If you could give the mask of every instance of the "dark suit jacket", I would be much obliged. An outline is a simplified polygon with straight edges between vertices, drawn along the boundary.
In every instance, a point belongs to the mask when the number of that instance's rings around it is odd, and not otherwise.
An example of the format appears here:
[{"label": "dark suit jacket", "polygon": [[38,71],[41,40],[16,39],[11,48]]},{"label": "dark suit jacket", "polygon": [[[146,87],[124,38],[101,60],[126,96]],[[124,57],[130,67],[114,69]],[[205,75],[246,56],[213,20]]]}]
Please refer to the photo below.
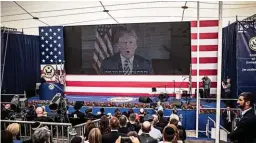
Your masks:
[{"label": "dark suit jacket", "polygon": [[229,137],[231,141],[237,141],[239,143],[255,143],[256,141],[256,135],[255,131],[256,127],[256,118],[255,113],[253,109],[250,109],[250,110],[246,112],[238,123],[236,129],[229,134],[228,137]]},{"label": "dark suit jacket", "polygon": [[156,126],[161,128],[162,129],[161,132],[162,132],[165,126],[170,122],[167,121],[169,120],[163,117],[162,117],[160,118],[158,123],[156,123]]},{"label": "dark suit jacket", "polygon": [[112,131],[108,134],[106,134],[102,136],[102,143],[115,143],[119,136],[125,137],[128,135],[120,133],[116,131]]},{"label": "dark suit jacket", "polygon": [[127,134],[129,132],[127,127],[122,127],[118,129],[119,132],[125,134]]},{"label": "dark suit jacket", "polygon": [[[121,53],[118,53],[110,57],[105,58],[102,62],[101,64],[100,71],[101,74],[119,75],[123,75],[123,69],[120,54]],[[151,61],[144,58],[138,55],[134,55],[133,65],[132,74],[153,74],[152,65]]]},{"label": "dark suit jacket", "polygon": [[140,143],[156,143],[159,142],[148,134],[146,134],[142,133],[139,137],[140,141]]},{"label": "dark suit jacket", "polygon": [[[223,112],[222,116],[225,123],[227,123],[228,122],[227,117],[228,117],[227,112],[227,110]],[[235,113],[232,111],[230,111],[231,118],[231,122],[232,122],[235,116]]]}]

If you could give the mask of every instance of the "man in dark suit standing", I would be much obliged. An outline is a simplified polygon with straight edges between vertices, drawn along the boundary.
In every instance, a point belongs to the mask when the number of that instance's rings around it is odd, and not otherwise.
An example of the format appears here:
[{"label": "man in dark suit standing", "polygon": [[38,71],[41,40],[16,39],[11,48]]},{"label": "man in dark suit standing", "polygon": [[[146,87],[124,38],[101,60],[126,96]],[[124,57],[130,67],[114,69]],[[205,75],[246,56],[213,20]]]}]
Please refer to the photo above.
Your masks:
[{"label": "man in dark suit standing", "polygon": [[151,61],[144,58],[140,56],[135,54],[135,52],[137,48],[137,36],[135,32],[131,30],[123,30],[119,32],[117,41],[116,42],[115,47],[117,47],[119,52],[115,54],[112,56],[106,58],[102,61],[100,69],[101,74],[129,75],[144,74],[153,74]]},{"label": "man in dark suit standing", "polygon": [[256,127],[256,118],[254,110],[254,104],[253,97],[252,93],[248,92],[244,92],[242,93],[241,93],[237,102],[240,109],[241,107],[242,111],[242,116],[241,120],[237,123],[237,127],[229,134],[228,135],[231,141],[235,141],[239,143],[256,143],[256,135],[255,131]]},{"label": "man in dark suit standing", "polygon": [[224,122],[224,128],[228,130],[230,133],[232,130],[232,122],[235,116],[234,112],[231,111],[229,106],[228,105],[225,111],[224,111],[222,115]]},{"label": "man in dark suit standing", "polygon": [[124,138],[126,135],[127,134],[119,133],[118,131],[120,124],[119,120],[115,117],[112,117],[110,120],[110,124],[111,132],[108,134],[103,135],[102,138],[102,143],[115,143],[119,136],[123,136]]}]

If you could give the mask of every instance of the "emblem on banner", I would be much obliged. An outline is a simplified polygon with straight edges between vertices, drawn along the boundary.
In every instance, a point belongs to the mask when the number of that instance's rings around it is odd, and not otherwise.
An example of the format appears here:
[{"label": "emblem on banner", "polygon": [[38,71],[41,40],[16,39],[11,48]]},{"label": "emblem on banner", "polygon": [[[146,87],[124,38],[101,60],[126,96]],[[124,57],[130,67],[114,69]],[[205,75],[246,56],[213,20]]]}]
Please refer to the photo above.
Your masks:
[{"label": "emblem on banner", "polygon": [[249,45],[250,49],[253,49],[251,50],[256,51],[256,36],[254,37],[252,37],[249,41]]},{"label": "emblem on banner", "polygon": [[51,84],[47,87],[51,90],[55,89],[54,88],[54,85],[52,84]]},{"label": "emblem on banner", "polygon": [[135,98],[129,97],[116,97],[108,99],[108,101],[113,102],[130,102],[135,100]]},{"label": "emblem on banner", "polygon": [[50,79],[54,76],[55,72],[55,71],[54,67],[50,65],[47,65],[43,67],[43,73],[41,74],[43,74],[45,78],[50,78]]}]

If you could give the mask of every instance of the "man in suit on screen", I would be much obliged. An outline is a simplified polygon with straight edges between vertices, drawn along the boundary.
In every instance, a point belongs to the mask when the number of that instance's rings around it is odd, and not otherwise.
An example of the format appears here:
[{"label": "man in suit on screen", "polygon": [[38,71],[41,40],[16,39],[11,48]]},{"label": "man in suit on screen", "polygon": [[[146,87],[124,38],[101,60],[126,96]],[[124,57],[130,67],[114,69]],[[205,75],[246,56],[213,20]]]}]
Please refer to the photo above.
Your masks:
[{"label": "man in suit on screen", "polygon": [[144,58],[140,56],[135,54],[135,52],[137,48],[137,36],[135,32],[131,30],[123,30],[119,32],[116,44],[115,46],[117,47],[119,52],[111,56],[104,59],[101,64],[100,71],[101,74],[113,74],[126,75],[147,74],[153,74],[151,61]]}]

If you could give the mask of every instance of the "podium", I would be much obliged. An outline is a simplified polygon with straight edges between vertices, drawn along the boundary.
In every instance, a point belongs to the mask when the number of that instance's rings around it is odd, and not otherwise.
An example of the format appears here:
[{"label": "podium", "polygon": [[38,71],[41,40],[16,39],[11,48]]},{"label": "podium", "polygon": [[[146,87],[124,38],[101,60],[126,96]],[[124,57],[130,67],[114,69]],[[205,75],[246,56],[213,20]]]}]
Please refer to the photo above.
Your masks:
[{"label": "podium", "polygon": [[64,94],[64,85],[59,83],[44,83],[40,85],[39,90],[39,99],[42,100],[52,100],[53,97],[58,93]]}]

